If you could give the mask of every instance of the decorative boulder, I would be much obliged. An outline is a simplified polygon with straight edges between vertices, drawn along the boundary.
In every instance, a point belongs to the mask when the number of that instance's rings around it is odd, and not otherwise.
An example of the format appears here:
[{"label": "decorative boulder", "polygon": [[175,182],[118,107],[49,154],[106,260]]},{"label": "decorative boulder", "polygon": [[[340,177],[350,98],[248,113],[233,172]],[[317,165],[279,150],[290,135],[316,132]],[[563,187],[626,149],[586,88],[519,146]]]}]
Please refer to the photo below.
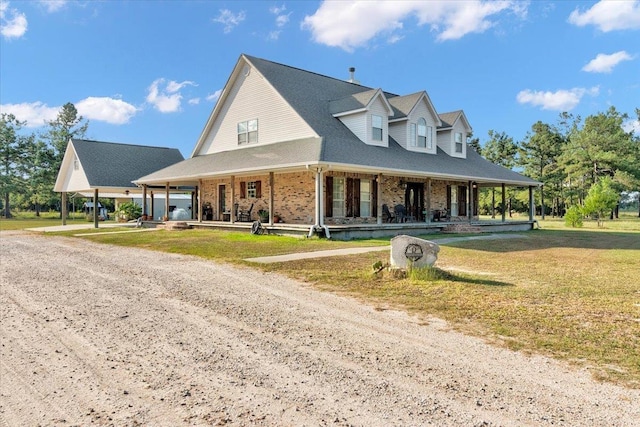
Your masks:
[{"label": "decorative boulder", "polygon": [[436,262],[438,253],[440,249],[438,244],[434,242],[406,235],[400,235],[391,239],[390,267],[395,268],[400,268],[405,269],[409,267],[418,267],[431,266]]}]

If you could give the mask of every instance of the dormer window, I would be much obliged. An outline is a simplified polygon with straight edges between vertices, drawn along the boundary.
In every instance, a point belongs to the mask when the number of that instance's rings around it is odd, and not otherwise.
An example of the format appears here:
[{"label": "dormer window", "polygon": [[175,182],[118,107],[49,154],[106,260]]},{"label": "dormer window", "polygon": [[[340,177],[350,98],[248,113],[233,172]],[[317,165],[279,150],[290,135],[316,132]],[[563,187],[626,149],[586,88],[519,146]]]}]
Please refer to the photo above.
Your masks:
[{"label": "dormer window", "polygon": [[458,132],[456,132],[454,141],[455,143],[455,152],[458,153],[463,153],[462,133]]},{"label": "dormer window", "polygon": [[372,115],[372,139],[375,141],[382,141],[383,139],[383,124],[382,117],[377,115]]},{"label": "dormer window", "polygon": [[237,126],[238,142],[239,145],[250,143],[257,143],[258,139],[258,122],[256,118],[252,120],[245,121],[243,122],[239,122]]},{"label": "dormer window", "polygon": [[417,146],[421,148],[426,148],[427,140],[427,130],[426,121],[423,117],[418,120],[417,130],[417,134],[418,138],[417,142]]}]

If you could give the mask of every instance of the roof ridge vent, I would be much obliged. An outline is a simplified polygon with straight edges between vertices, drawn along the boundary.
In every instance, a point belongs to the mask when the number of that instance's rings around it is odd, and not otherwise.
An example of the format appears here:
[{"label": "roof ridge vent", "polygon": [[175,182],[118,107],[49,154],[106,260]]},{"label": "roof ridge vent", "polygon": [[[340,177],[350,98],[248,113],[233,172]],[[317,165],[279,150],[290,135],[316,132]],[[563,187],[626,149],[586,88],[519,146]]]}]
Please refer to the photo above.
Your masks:
[{"label": "roof ridge vent", "polygon": [[350,77],[348,81],[348,82],[360,85],[360,81],[356,80],[355,77],[355,67],[350,67],[349,69]]}]

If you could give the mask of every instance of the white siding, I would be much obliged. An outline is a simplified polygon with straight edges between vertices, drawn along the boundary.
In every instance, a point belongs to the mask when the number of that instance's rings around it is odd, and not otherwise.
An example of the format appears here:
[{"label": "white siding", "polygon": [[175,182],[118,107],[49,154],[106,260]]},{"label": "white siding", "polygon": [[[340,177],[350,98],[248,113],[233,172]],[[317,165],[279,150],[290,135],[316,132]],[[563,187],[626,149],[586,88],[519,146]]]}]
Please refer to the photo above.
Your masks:
[{"label": "white siding", "polygon": [[[339,119],[355,136],[363,142],[369,145],[381,146],[388,147],[389,124],[388,123],[388,112],[381,98],[377,97],[371,104],[367,111],[338,117]],[[383,130],[382,141],[374,141],[372,135],[372,115],[376,115],[382,117],[382,122]]]},{"label": "white siding", "polygon": [[[376,98],[370,106],[369,112],[367,115],[367,121],[366,125],[367,137],[365,141],[370,145],[381,146],[388,147],[388,133],[389,135],[388,117],[389,113],[380,95],[376,97]],[[372,129],[372,122],[371,115],[373,114],[382,117],[382,122],[383,130],[382,141],[377,141],[373,140]]]},{"label": "white siding", "polygon": [[359,139],[363,142],[367,142],[367,115],[370,114],[366,112],[358,113],[339,117],[340,121]]},{"label": "white siding", "polygon": [[401,146],[407,150],[408,121],[401,121],[389,124],[389,135]]},{"label": "white siding", "polygon": [[[466,158],[466,152],[467,146],[466,142],[468,134],[465,128],[459,119],[454,125],[452,129],[438,132],[438,145],[444,152],[453,157]],[[455,153],[455,133],[458,132],[462,134],[462,153]]]},{"label": "white siding", "polygon": [[242,71],[229,89],[229,93],[219,111],[216,118],[197,155],[207,154],[254,146],[257,144],[244,144],[239,146],[237,140],[237,123],[253,119],[258,119],[258,145],[267,144],[318,136],[306,123],[262,77],[256,70],[251,69],[247,77]]},{"label": "white siding", "polygon": [[446,154],[451,155],[452,151],[453,135],[451,130],[443,130],[437,132],[437,146],[443,150]]},{"label": "white siding", "polygon": [[75,151],[70,144],[64,157],[59,176],[56,182],[54,190],[61,192],[72,192],[89,190],[90,186],[83,168],[79,161],[77,162],[78,166],[78,170],[74,169],[74,161],[76,157]]}]

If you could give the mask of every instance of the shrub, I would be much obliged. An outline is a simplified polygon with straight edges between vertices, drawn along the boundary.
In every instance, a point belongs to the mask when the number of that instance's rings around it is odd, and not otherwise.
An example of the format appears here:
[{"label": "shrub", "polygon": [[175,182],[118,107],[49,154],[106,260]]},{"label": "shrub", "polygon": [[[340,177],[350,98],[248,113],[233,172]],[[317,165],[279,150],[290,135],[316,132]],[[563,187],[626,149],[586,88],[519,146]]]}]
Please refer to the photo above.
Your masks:
[{"label": "shrub", "polygon": [[142,208],[138,205],[133,202],[127,202],[121,204],[118,209],[116,213],[116,217],[118,221],[128,221],[140,217],[142,212]]},{"label": "shrub", "polygon": [[565,215],[565,225],[569,227],[578,228],[583,226],[583,215],[582,210],[579,206],[575,205],[570,207],[567,211]]}]

